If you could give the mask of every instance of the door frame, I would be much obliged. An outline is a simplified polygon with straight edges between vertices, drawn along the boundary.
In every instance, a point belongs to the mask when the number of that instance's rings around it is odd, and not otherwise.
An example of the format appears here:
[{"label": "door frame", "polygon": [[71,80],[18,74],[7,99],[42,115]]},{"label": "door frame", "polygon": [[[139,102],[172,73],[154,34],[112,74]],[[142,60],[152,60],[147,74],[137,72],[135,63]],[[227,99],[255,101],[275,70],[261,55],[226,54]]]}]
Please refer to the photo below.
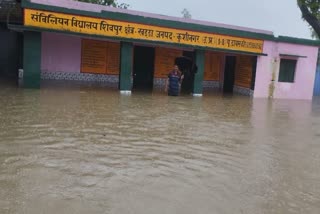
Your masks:
[{"label": "door frame", "polygon": [[[132,80],[133,80],[132,87],[134,89],[139,89],[141,88],[151,90],[153,89],[154,79],[155,61],[155,48],[154,46],[150,46],[141,44],[134,44],[133,53],[133,63]],[[152,48],[153,54],[152,52],[153,57],[153,61],[151,61],[152,65],[150,81],[148,84],[144,85],[137,85],[136,78],[136,57],[136,48],[145,48],[151,50]]]},{"label": "door frame", "polygon": [[[224,71],[224,78],[223,83],[224,81],[223,88],[223,92],[226,93],[233,93],[235,82],[235,78],[236,66],[237,56],[235,55],[227,55],[225,56]],[[228,64],[228,62],[232,63],[233,64]],[[230,62],[231,58],[233,61]]]}]

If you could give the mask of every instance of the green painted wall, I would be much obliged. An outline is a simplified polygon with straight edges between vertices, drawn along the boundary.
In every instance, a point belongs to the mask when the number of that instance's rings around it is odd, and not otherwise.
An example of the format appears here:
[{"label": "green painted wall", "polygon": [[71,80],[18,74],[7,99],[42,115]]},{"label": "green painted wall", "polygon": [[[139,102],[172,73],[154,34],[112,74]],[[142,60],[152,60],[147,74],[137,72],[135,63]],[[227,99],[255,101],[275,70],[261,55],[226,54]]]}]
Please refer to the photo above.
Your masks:
[{"label": "green painted wall", "polygon": [[197,73],[195,74],[194,83],[193,94],[202,94],[203,92],[203,81],[204,77],[205,61],[205,51],[203,50],[196,50],[195,53],[195,62],[197,66]]},{"label": "green painted wall", "polygon": [[133,44],[131,43],[125,42],[121,42],[120,61],[120,74],[119,89],[122,91],[131,91],[132,86],[131,83],[131,77],[133,66]]},{"label": "green painted wall", "polygon": [[23,54],[24,52],[23,65],[24,72],[23,81],[23,86],[26,88],[40,88],[40,83],[41,55],[41,33],[37,32],[25,31],[24,34],[24,49]]}]

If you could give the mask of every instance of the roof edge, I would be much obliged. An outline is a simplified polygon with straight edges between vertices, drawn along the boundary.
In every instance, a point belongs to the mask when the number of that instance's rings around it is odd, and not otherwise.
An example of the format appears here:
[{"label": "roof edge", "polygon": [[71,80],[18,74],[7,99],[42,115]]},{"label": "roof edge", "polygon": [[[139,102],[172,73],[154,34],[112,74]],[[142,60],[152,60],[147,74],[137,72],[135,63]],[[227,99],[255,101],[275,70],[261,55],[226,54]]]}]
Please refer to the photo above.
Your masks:
[{"label": "roof edge", "polygon": [[[143,15],[125,13],[127,10],[111,8],[107,10],[107,6],[103,7],[103,10],[95,11],[95,12],[77,9],[67,8],[45,4],[32,2],[31,0],[22,0],[22,8],[26,8],[42,10],[71,14],[102,18],[107,18],[115,20],[124,21],[129,21],[144,24],[173,28],[204,32],[235,36],[249,38],[264,40],[274,40],[275,38],[273,34],[247,31],[243,30],[231,29],[223,27],[212,26],[194,23],[177,21],[178,20],[170,20],[158,18],[142,16]],[[83,3],[77,2],[77,4],[83,4],[87,5],[89,3]]]},{"label": "roof edge", "polygon": [[294,44],[306,45],[311,46],[319,46],[320,48],[320,40],[315,40],[299,38],[292,37],[286,36],[278,36],[277,38],[276,36],[276,41],[279,42],[289,43]]},{"label": "roof edge", "polygon": [[[182,21],[182,18],[160,15],[117,8],[111,8],[107,6],[100,6],[89,4],[91,3],[76,2],[76,4],[89,6],[96,9],[94,11],[82,10],[78,9],[61,7],[56,5],[45,4],[45,0],[43,3],[39,3],[40,0],[33,0],[38,1],[37,3],[32,0],[22,0],[21,5],[22,8],[26,8],[50,11],[54,12],[88,16],[90,17],[105,18],[122,21],[127,21],[139,23],[172,28],[189,30],[203,32],[214,33],[218,34],[236,36],[240,37],[287,43],[320,47],[320,40],[315,40],[291,37],[287,36],[281,36],[275,37],[272,32],[260,33],[262,32],[251,32],[256,29],[251,29],[249,31],[231,28],[226,28],[227,26],[234,27],[238,26],[225,25],[225,27],[209,25],[212,24],[220,24],[211,22],[195,20],[191,22]],[[149,16],[143,16],[145,15],[151,15]],[[174,20],[170,19],[174,17]],[[126,12],[130,11],[130,13]]]}]

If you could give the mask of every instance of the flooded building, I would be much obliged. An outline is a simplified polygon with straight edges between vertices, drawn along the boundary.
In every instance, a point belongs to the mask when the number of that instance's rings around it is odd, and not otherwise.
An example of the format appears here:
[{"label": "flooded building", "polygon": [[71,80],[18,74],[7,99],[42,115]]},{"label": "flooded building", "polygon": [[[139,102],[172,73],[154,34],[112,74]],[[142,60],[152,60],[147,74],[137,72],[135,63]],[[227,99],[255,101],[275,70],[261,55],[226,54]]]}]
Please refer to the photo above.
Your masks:
[{"label": "flooded building", "polygon": [[222,92],[239,93],[257,98],[312,99],[317,64],[318,50],[320,43],[316,41],[281,36],[275,37],[272,32],[268,31],[201,21],[159,15],[78,2],[70,0],[22,0],[23,14],[23,24],[8,24],[11,31],[23,32],[23,86],[27,88],[39,88],[42,80],[70,80],[103,82],[108,85],[118,87],[121,92],[130,94],[133,90],[143,88],[151,89],[164,87],[168,73],[176,62],[185,74],[182,90],[191,93],[196,96],[201,96],[208,90],[217,90]]}]

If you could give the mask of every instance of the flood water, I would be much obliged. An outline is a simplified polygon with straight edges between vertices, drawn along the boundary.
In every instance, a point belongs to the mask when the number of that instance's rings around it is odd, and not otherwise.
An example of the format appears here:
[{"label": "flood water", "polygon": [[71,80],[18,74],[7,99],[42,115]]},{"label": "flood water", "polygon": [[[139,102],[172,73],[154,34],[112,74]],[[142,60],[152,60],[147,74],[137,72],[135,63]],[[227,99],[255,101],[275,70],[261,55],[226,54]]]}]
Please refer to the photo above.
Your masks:
[{"label": "flood water", "polygon": [[0,88],[0,213],[44,214],[85,214],[90,213],[125,214],[247,214],[274,213],[278,214],[297,213],[320,214],[320,99],[310,101],[297,101],[257,99],[253,100],[244,96],[223,96],[218,93],[211,93],[199,98],[189,96],[169,97],[160,92],[149,93],[138,92],[130,96],[121,96],[117,90],[95,87],[83,86],[53,87],[49,85],[39,90],[26,90],[3,84]]}]

